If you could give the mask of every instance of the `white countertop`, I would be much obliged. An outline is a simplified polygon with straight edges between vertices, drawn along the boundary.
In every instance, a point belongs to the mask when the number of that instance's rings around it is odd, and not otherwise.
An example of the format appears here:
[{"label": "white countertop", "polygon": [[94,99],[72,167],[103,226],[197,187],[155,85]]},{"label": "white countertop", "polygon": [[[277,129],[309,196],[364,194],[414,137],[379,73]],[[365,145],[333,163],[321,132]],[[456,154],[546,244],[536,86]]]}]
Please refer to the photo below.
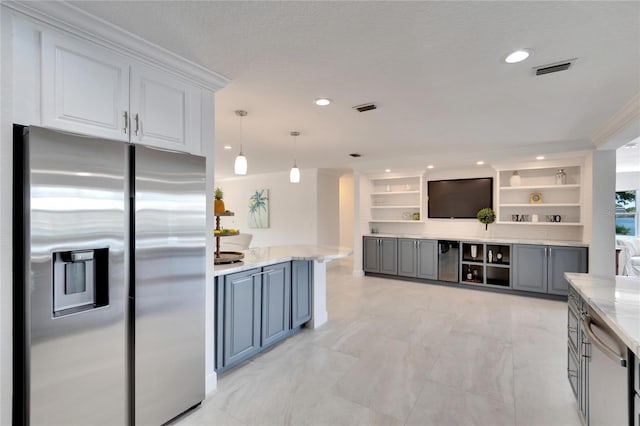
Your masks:
[{"label": "white countertop", "polygon": [[242,251],[245,255],[242,262],[227,264],[214,265],[214,276],[219,276],[265,266],[277,263],[295,260],[308,260],[320,262],[327,262],[352,255],[352,250],[349,248],[314,245],[286,245],[282,246],[258,247]]},{"label": "white countertop", "polygon": [[564,273],[570,284],[582,297],[602,318],[607,324],[636,355],[640,358],[640,278],[618,276],[614,277],[604,277],[579,273]]},{"label": "white countertop", "polygon": [[367,234],[363,236],[372,237],[406,238],[440,240],[471,242],[498,244],[524,244],[545,245],[560,246],[583,247],[588,247],[589,245],[581,241],[548,240],[543,240],[498,238],[479,238],[475,237],[467,238],[455,237],[439,235],[413,234],[385,234],[380,233],[376,234]]}]

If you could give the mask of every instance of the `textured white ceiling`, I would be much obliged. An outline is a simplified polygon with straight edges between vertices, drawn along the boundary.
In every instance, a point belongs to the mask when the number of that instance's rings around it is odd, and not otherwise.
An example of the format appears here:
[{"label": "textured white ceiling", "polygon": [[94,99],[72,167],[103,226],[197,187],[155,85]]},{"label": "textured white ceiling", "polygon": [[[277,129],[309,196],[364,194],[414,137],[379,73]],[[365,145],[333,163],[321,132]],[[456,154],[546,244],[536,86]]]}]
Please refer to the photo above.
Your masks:
[{"label": "textured white ceiling", "polygon": [[[216,94],[216,176],[230,176],[239,141],[239,122],[233,110],[244,109],[250,113],[244,120],[244,151],[249,160],[249,173],[288,170],[293,162],[291,130],[298,130],[298,166],[306,167],[373,169],[436,166],[508,159],[512,156],[544,154],[592,148],[592,135],[640,90],[640,2],[354,2],[126,1],[71,2],[72,4],[232,79],[231,83]],[[563,73],[534,77],[532,67],[578,57],[575,67]],[[522,64],[508,65],[502,61],[509,52],[519,47],[535,48],[535,54]],[[367,102],[377,102],[379,110],[358,114],[350,107]],[[322,95],[334,100],[330,107],[318,108],[311,102]],[[354,151],[363,155],[355,161],[347,155]],[[232,151],[223,151],[225,143],[233,146]]]}]

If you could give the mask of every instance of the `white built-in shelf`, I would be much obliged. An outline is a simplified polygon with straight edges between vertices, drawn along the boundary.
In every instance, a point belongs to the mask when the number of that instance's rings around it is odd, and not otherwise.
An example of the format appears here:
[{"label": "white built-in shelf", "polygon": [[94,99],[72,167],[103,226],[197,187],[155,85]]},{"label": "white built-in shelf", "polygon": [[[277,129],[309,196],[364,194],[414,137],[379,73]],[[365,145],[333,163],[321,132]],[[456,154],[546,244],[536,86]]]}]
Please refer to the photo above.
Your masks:
[{"label": "white built-in shelf", "polygon": [[[531,165],[521,168],[503,169],[498,171],[497,223],[521,226],[544,226],[577,227],[583,226],[582,221],[582,167],[577,161],[567,165],[556,164],[552,166],[548,164],[543,166]],[[521,215],[530,216],[535,214],[539,216],[539,222],[523,222],[510,220],[513,215]],[[556,183],[556,173],[560,169],[564,169],[566,180],[565,184]],[[561,215],[561,222],[548,222],[544,220],[547,215]],[[511,178],[516,169],[520,177],[519,185],[511,186]],[[542,203],[531,203],[530,200],[533,193],[539,193],[542,200]]]},{"label": "white built-in shelf", "polygon": [[[424,223],[423,219],[423,178],[422,174],[409,175],[386,175],[370,176],[371,185],[370,202],[371,223]],[[419,214],[420,220],[406,219],[406,217],[413,217],[414,214]]]},{"label": "white built-in shelf", "polygon": [[421,206],[415,205],[410,205],[396,206],[386,205],[383,205],[379,206],[371,206],[372,209],[419,209],[420,207]]},{"label": "white built-in shelf", "polygon": [[375,220],[373,219],[369,221],[372,223],[424,223],[424,221],[420,220]]},{"label": "white built-in shelf", "polygon": [[522,226],[520,225],[529,226],[542,226],[540,225],[549,226],[583,226],[583,223],[573,222],[548,222],[544,221],[534,222],[529,221],[525,222],[513,221],[496,221],[495,224],[502,224],[515,225]]},{"label": "white built-in shelf", "polygon": [[399,191],[377,192],[371,193],[371,196],[382,196],[393,195],[414,194],[420,194],[420,191],[416,190],[417,191]]},{"label": "white built-in shelf", "polygon": [[566,184],[564,185],[538,185],[518,186],[514,187],[508,186],[504,186],[500,187],[500,191],[510,191],[531,190],[537,190],[554,189],[561,190],[572,189],[576,189],[582,186],[578,184]]},{"label": "white built-in shelf", "polygon": [[580,207],[580,203],[519,203],[515,204],[501,204],[500,207],[531,207],[535,208],[538,207]]}]

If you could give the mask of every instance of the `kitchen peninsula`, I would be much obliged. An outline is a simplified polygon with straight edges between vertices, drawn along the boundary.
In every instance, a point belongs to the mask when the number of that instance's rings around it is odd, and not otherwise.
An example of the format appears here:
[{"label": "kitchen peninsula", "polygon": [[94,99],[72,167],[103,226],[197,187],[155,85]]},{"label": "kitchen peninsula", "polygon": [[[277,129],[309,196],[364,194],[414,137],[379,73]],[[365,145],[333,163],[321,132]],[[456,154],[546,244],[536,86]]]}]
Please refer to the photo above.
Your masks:
[{"label": "kitchen peninsula", "polygon": [[569,283],[568,323],[567,374],[581,415],[586,425],[611,424],[640,424],[640,279],[631,277],[607,277],[569,272],[565,276]]},{"label": "kitchen peninsula", "polygon": [[326,305],[326,262],[352,255],[351,249],[336,247],[309,245],[293,245],[252,248],[244,251],[244,262],[214,266],[216,319],[215,338],[216,345],[215,362],[217,372],[222,372],[252,357],[264,349],[296,332],[305,324],[311,328],[317,328],[328,320]]}]

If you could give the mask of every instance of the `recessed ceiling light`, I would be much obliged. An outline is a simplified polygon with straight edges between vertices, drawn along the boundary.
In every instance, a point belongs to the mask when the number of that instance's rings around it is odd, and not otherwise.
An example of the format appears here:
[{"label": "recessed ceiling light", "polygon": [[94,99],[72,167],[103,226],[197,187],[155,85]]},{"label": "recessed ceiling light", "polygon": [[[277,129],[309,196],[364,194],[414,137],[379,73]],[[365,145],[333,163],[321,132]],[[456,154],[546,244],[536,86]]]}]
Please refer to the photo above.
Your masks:
[{"label": "recessed ceiling light", "polygon": [[319,98],[314,100],[315,105],[320,106],[326,106],[330,104],[331,102],[331,100],[327,98]]},{"label": "recessed ceiling light", "polygon": [[517,63],[521,62],[528,58],[532,53],[533,55],[533,50],[531,49],[526,48],[524,49],[520,49],[515,51],[510,54],[505,58],[505,62],[510,64]]},{"label": "recessed ceiling light", "polygon": [[432,169],[435,167],[433,165],[429,165],[428,164],[427,169]]},{"label": "recessed ceiling light", "polygon": [[392,171],[390,170],[392,169],[385,169],[385,173],[386,171],[387,173]]},{"label": "recessed ceiling light", "polygon": [[536,160],[543,160],[546,158],[543,156],[538,156],[537,155]]},{"label": "recessed ceiling light", "polygon": [[629,143],[625,145],[624,146],[624,147],[630,149],[630,148],[634,148],[638,145],[637,144],[632,142],[633,143]]},{"label": "recessed ceiling light", "polygon": [[230,145],[225,145],[224,148],[226,150],[231,150],[232,148],[232,146]]},{"label": "recessed ceiling light", "polygon": [[479,165],[484,165],[484,161],[480,160],[481,161],[477,161],[476,164]]}]

